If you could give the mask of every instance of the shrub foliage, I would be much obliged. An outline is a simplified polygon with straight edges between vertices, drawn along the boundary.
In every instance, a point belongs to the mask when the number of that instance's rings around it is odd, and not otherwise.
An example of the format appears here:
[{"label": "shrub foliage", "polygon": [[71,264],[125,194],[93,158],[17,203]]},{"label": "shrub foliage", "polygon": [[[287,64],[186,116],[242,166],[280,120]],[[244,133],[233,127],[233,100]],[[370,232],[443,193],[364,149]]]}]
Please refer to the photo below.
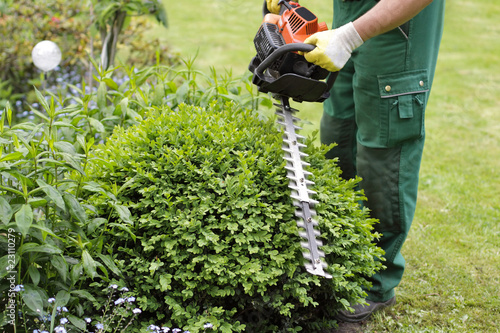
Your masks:
[{"label": "shrub foliage", "polygon": [[[110,253],[122,274],[121,282],[136,291],[143,313],[142,322],[162,322],[198,332],[208,320],[223,332],[274,332],[299,331],[301,327],[311,331],[331,326],[336,311],[363,295],[360,287],[368,285],[363,277],[374,273],[381,264],[375,260],[381,253],[372,243],[371,226],[373,222],[357,204],[362,195],[354,190],[356,181],[346,182],[340,178],[338,168],[333,161],[324,158],[325,150],[308,143],[311,167],[321,204],[317,208],[332,279],[328,280],[308,274],[302,267],[301,249],[281,151],[281,134],[271,121],[261,120],[254,114],[233,103],[214,103],[205,108],[183,105],[175,110],[168,108],[150,113],[143,122],[128,129],[118,128],[105,144],[97,148],[89,168],[89,197],[85,200],[95,206],[97,215],[109,217],[94,233],[103,236],[104,252]],[[118,204],[131,212],[125,218],[113,207]],[[106,193],[115,193],[112,202]]]}]

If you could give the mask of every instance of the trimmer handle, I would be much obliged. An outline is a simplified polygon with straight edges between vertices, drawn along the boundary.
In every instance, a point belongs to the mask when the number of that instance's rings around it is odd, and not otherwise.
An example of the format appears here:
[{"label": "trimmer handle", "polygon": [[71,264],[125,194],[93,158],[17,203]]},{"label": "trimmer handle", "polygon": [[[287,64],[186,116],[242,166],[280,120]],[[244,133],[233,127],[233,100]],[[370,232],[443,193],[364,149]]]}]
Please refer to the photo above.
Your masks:
[{"label": "trimmer handle", "polygon": [[311,44],[301,43],[291,43],[282,46],[278,48],[270,55],[259,64],[255,70],[255,74],[260,77],[262,77],[265,70],[272,64],[282,56],[287,53],[296,51],[309,52],[315,49],[317,47]]}]

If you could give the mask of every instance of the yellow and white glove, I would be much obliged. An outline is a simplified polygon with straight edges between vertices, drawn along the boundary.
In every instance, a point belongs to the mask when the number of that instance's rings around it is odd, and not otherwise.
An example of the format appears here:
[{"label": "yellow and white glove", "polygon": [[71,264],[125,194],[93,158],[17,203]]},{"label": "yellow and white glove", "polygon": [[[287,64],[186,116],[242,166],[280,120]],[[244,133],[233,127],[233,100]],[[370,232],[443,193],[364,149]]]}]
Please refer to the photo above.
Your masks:
[{"label": "yellow and white glove", "polygon": [[267,4],[267,8],[269,11],[270,12],[274,14],[279,14],[280,10],[279,0],[266,0]]},{"label": "yellow and white glove", "polygon": [[336,29],[318,32],[307,38],[304,43],[315,45],[315,49],[309,52],[304,52],[303,54],[307,61],[333,72],[338,71],[343,68],[351,56],[352,51],[364,43],[364,42],[356,30],[352,22],[350,22]]}]

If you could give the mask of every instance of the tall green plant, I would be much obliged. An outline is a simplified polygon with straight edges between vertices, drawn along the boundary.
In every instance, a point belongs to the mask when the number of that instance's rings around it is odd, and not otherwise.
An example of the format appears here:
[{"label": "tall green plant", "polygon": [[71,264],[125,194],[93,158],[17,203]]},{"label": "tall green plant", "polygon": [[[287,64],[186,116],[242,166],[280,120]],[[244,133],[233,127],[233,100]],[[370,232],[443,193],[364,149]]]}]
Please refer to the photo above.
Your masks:
[{"label": "tall green plant", "polygon": [[165,10],[161,1],[155,0],[150,1],[134,0],[93,0],[94,12],[97,15],[95,23],[99,31],[102,40],[101,61],[101,65],[103,69],[107,69],[113,66],[117,48],[118,38],[127,21],[131,15],[138,15],[153,14],[158,21],[166,27],[167,25],[167,18]]},{"label": "tall green plant", "polygon": [[[128,225],[131,221],[131,212],[118,198],[124,186],[113,186],[104,189],[100,185],[86,180],[92,150],[96,143],[105,141],[116,126],[126,128],[139,122],[151,111],[163,109],[169,105],[175,108],[183,102],[204,103],[208,98],[223,101],[227,99],[268,103],[268,98],[254,96],[254,92],[245,93],[240,87],[248,85],[248,78],[240,80],[229,77],[218,78],[215,72],[210,77],[200,73],[196,81],[190,81],[191,91],[189,98],[181,87],[188,77],[194,77],[192,68],[187,71],[159,65],[141,70],[125,68],[125,73],[119,74],[119,69],[101,70],[95,63],[98,89],[88,93],[84,83],[81,89],[73,85],[79,96],[66,96],[50,93],[44,96],[39,90],[33,90],[39,106],[31,110],[37,119],[33,122],[14,123],[13,111],[8,104],[1,112],[0,129],[0,262],[2,266],[0,289],[4,300],[11,290],[9,276],[17,284],[24,285],[24,292],[15,296],[17,308],[22,310],[23,316],[16,318],[18,324],[30,328],[33,319],[45,314],[54,318],[53,307],[48,310],[48,297],[56,297],[58,306],[67,306],[77,315],[83,314],[80,298],[96,301],[82,283],[85,278],[98,280],[105,284],[113,277],[121,277],[121,272],[103,246],[104,237],[94,233],[104,225],[134,237]],[[90,203],[83,204],[81,200],[83,191],[99,192],[113,208],[109,216],[97,216],[95,207]],[[69,315],[70,322],[77,327],[83,327],[80,319]],[[0,326],[8,323],[7,311],[0,314]],[[219,95],[213,95],[214,81],[220,82],[215,86]]]}]

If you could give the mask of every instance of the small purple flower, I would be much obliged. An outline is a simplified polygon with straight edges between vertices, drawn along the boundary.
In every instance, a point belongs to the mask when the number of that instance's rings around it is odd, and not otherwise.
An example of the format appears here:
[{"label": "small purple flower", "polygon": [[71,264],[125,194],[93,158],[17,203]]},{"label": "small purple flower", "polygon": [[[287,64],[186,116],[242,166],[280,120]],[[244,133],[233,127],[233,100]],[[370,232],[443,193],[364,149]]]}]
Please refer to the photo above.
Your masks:
[{"label": "small purple flower", "polygon": [[55,298],[49,298],[48,301],[48,303],[52,303],[55,302]]},{"label": "small purple flower", "polygon": [[123,292],[127,292],[130,290],[128,288],[124,287],[119,290]]},{"label": "small purple flower", "polygon": [[182,331],[181,329],[177,328],[176,328],[172,330],[172,333],[178,333]]},{"label": "small purple flower", "polygon": [[136,308],[131,311],[135,314],[140,314],[142,312],[141,309],[137,308]]},{"label": "small purple flower", "polygon": [[108,287],[112,289],[116,289],[119,287],[115,284],[113,284]]},{"label": "small purple flower", "polygon": [[66,307],[62,307],[62,312],[68,312],[68,309]]},{"label": "small purple flower", "polygon": [[114,303],[116,305],[118,305],[123,303],[126,301],[122,298],[117,299]]},{"label": "small purple flower", "polygon": [[207,324],[204,324],[204,327],[205,329],[209,328],[213,328],[213,324],[209,323],[205,323]]},{"label": "small purple flower", "polygon": [[67,318],[61,318],[60,320],[60,324],[63,325],[67,324],[69,321]]},{"label": "small purple flower", "polygon": [[104,328],[104,325],[100,323],[98,323],[95,325],[96,329],[100,330]]},{"label": "small purple flower", "polygon": [[163,327],[161,328],[162,332],[162,333],[166,333],[170,332],[170,328],[168,327]]}]

